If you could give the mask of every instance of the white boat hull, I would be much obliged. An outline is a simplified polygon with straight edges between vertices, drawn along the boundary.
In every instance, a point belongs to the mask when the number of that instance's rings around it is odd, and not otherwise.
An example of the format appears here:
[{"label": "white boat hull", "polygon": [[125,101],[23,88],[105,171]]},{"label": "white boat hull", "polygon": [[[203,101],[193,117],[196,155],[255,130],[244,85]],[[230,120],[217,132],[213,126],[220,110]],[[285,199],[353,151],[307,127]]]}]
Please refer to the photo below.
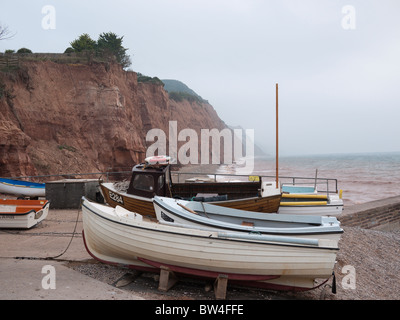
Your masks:
[{"label": "white boat hull", "polygon": [[226,274],[230,280],[243,280],[264,284],[273,279],[274,285],[279,285],[281,279],[283,286],[294,286],[296,282],[308,283],[307,288],[311,285],[316,278],[329,278],[332,273],[338,248],[337,241],[327,240],[319,240],[316,245],[289,244],[271,241],[261,241],[220,236],[218,232],[168,226],[147,221],[143,221],[139,214],[135,220],[134,214],[120,207],[113,208],[90,202],[84,199],[82,208],[83,218],[84,239],[86,247],[91,255],[104,262],[126,265],[133,268],[152,267],[158,269],[161,265],[170,266],[178,272],[195,275],[215,277],[219,274]]},{"label": "white boat hull", "polygon": [[0,228],[7,229],[29,229],[33,227],[42,221],[47,218],[49,210],[50,203],[49,202],[41,209],[37,211],[31,210],[27,213],[23,213],[15,214],[12,206],[6,206],[0,205]]},{"label": "white boat hull", "polygon": [[[16,179],[14,183],[9,183],[5,182],[9,179],[3,179],[6,181],[0,181],[0,193],[6,194],[10,194],[18,196],[31,197],[45,197],[45,188],[43,187],[37,187],[37,184],[34,184],[35,186],[30,185],[29,182],[23,182],[19,185],[17,180]],[[8,180],[11,181],[13,180]]]}]

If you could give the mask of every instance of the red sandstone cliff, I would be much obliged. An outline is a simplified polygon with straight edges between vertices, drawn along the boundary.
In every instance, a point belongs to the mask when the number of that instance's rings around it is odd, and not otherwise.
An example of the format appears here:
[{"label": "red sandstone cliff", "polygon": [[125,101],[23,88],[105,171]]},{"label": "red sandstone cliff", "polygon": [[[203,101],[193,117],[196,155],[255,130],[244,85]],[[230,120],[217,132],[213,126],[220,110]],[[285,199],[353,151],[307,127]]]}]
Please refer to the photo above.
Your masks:
[{"label": "red sandstone cliff", "polygon": [[211,105],[205,103],[189,102],[185,100],[181,102],[171,101],[162,86],[149,83],[138,83],[136,73],[124,71],[118,64],[95,63],[90,65],[82,64],[59,64],[51,62],[24,61],[20,66],[19,70],[8,73],[0,73],[0,82],[3,86],[3,93],[0,99],[0,176],[7,177],[16,176],[107,171],[122,167],[126,169],[143,160],[146,152],[146,135],[149,129],[160,128],[168,135],[168,121],[177,121],[178,131],[189,127],[199,133],[201,129],[226,128]]}]

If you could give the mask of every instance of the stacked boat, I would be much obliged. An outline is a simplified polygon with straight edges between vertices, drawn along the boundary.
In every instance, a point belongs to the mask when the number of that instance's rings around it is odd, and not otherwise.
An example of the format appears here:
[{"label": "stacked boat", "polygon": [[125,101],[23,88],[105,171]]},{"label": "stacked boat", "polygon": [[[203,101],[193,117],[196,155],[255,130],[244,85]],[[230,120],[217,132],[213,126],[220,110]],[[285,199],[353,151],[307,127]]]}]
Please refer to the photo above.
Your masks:
[{"label": "stacked boat", "polygon": [[[249,234],[249,237],[254,237],[260,239],[268,239],[271,237],[259,237],[259,235],[273,235],[272,239],[277,239],[276,236],[281,236],[281,241],[294,242],[293,237],[317,238],[332,239],[338,241],[343,231],[336,217],[305,215],[271,214],[252,212],[222,207],[200,202],[175,199],[163,197],[155,197],[153,201],[158,221],[162,224],[211,230],[225,230],[228,232],[241,232]],[[310,243],[306,239],[303,243]],[[297,242],[301,242],[301,239],[296,239]]]},{"label": "stacked boat", "polygon": [[[222,275],[226,276],[230,282],[236,282],[243,285],[284,290],[308,290],[316,287],[316,279],[323,279],[322,284],[331,277],[339,248],[338,243],[342,231],[335,217],[298,216],[275,214],[264,214],[264,219],[260,216],[252,217],[250,213],[203,203],[188,203],[178,200],[157,197],[153,200],[158,220],[148,218],[119,206],[113,207],[107,205],[95,203],[83,197],[83,237],[86,249],[94,258],[105,263],[120,265],[139,270],[158,272],[164,267],[176,273],[205,278],[216,278]],[[218,219],[218,213],[226,220]],[[239,219],[247,222],[238,224]],[[195,218],[190,220],[190,214]]]},{"label": "stacked boat", "polygon": [[29,229],[35,226],[47,217],[49,210],[50,202],[47,200],[40,200],[39,197],[45,197],[45,183],[39,183],[14,179],[4,178],[0,178],[0,194],[14,195],[18,199],[0,199],[0,228],[11,229]]},{"label": "stacked boat", "polygon": [[283,184],[281,188],[282,190],[282,197],[278,213],[312,215],[319,215],[338,216],[342,213],[343,209],[342,190],[330,193],[329,192],[323,193],[318,192],[316,185],[315,186],[305,185],[297,185],[293,184],[291,185]]},{"label": "stacked boat", "polygon": [[[343,232],[337,218],[319,215],[289,214],[276,213],[279,206],[273,211],[265,207],[266,200],[280,201],[281,195],[264,189],[260,182],[261,192],[243,194],[244,200],[237,197],[241,186],[250,191],[256,184],[240,183],[230,186],[204,182],[196,184],[190,182],[186,188],[181,184],[172,184],[168,170],[168,163],[162,164],[157,162],[134,167],[132,178],[127,192],[121,192],[112,188],[110,184],[102,184],[102,191],[107,204],[99,204],[82,197],[83,227],[83,238],[86,249],[94,258],[105,263],[146,271],[158,272],[165,269],[175,273],[198,277],[217,279],[221,276],[227,277],[229,281],[246,285],[283,290],[307,290],[315,288],[317,279],[321,279],[319,285],[332,276],[338,250],[338,243]],[[194,192],[201,191],[207,193],[208,189],[212,193],[218,190],[231,191],[227,199],[220,200],[220,194],[214,202],[209,197],[189,196]],[[236,192],[236,198],[231,196]]]}]

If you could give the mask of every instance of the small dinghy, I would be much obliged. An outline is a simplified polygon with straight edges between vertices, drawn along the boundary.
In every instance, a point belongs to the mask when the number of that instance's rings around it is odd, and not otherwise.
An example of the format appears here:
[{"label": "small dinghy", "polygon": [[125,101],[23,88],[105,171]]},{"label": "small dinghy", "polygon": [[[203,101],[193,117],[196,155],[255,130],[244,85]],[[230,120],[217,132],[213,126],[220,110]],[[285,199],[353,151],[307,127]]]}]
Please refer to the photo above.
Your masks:
[{"label": "small dinghy", "polygon": [[38,183],[26,181],[12,179],[0,178],[0,193],[11,194],[16,196],[29,197],[45,197],[45,183]]},{"label": "small dinghy", "polygon": [[4,199],[0,199],[0,228],[27,229],[31,228],[36,225],[47,217],[49,209],[50,202],[47,200],[22,200]]}]

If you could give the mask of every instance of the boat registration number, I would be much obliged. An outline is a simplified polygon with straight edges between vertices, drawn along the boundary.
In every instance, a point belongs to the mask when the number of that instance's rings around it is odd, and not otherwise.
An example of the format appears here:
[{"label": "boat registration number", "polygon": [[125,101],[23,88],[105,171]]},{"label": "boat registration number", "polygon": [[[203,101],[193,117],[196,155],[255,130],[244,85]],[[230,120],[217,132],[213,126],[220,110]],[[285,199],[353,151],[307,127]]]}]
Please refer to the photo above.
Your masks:
[{"label": "boat registration number", "polygon": [[13,220],[14,218],[14,216],[10,215],[2,215],[1,214],[0,219],[4,219]]},{"label": "boat registration number", "polygon": [[124,202],[122,196],[115,193],[111,191],[109,191],[109,195],[110,199],[114,201],[119,203],[124,204]]}]

